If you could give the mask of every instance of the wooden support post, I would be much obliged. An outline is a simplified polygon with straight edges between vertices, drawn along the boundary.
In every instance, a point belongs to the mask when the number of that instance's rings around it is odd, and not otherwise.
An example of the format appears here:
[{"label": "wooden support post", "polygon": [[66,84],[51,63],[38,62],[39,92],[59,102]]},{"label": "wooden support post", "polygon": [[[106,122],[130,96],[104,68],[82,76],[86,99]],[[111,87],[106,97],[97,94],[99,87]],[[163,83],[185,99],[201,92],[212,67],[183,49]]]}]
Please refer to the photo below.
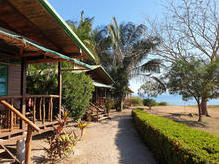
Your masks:
[{"label": "wooden support post", "polygon": [[35,123],[36,119],[36,98],[34,98],[33,105],[33,123]]},{"label": "wooden support post", "polygon": [[[21,112],[24,116],[26,112],[26,97],[25,99],[26,95],[26,74],[27,64],[26,64],[24,59],[22,59],[21,68],[21,93],[22,97],[21,104]],[[20,128],[23,129],[25,128],[24,121],[21,121]]]},{"label": "wooden support post", "polygon": [[59,61],[58,66],[58,82],[59,96],[59,114],[61,115],[62,100],[62,79],[61,68],[61,64]]},{"label": "wooden support post", "polygon": [[50,120],[51,116],[50,117],[51,111],[51,98],[49,98],[48,111],[48,120]]},{"label": "wooden support post", "polygon": [[42,98],[40,98],[39,109],[39,119],[41,122],[42,118]]},{"label": "wooden support post", "polygon": [[30,164],[31,162],[31,149],[32,135],[33,130],[29,124],[28,126],[27,135],[25,145],[25,164]]},{"label": "wooden support post", "polygon": [[43,98],[43,114],[42,123],[45,124],[45,117],[46,113],[45,106],[45,98]]}]

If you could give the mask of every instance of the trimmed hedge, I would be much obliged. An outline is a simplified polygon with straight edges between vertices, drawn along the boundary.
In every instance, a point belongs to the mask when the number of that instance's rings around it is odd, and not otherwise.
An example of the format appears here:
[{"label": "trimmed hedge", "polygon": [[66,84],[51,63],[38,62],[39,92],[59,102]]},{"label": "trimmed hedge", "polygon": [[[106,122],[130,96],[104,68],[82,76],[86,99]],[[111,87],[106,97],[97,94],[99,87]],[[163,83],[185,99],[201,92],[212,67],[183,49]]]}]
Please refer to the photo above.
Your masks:
[{"label": "trimmed hedge", "polygon": [[183,124],[174,122],[174,121],[161,117],[149,114],[141,109],[135,109],[132,113],[135,124],[137,129],[145,142],[154,154],[157,159],[162,163],[172,163],[176,164],[180,163],[219,163],[219,138],[212,136],[205,132],[191,128]]}]

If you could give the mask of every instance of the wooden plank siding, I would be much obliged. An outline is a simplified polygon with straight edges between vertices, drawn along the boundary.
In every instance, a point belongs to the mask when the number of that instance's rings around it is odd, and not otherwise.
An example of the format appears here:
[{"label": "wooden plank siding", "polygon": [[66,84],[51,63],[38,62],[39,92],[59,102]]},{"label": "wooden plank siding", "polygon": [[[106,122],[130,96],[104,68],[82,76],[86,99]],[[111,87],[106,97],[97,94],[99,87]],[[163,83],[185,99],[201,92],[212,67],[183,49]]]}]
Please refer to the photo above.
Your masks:
[{"label": "wooden plank siding", "polygon": [[11,65],[9,66],[8,67],[8,96],[20,95],[21,89],[21,67],[19,66]]}]

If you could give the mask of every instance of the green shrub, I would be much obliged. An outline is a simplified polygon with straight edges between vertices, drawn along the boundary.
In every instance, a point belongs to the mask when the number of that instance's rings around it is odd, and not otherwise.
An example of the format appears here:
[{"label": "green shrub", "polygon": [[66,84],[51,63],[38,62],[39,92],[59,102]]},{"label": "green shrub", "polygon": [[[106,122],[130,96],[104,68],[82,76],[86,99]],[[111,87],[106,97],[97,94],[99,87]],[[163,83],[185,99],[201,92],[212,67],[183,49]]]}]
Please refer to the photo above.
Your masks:
[{"label": "green shrub", "polygon": [[73,154],[73,149],[78,139],[79,138],[75,135],[74,131],[72,131],[69,133],[67,133],[63,130],[66,123],[68,119],[68,113],[63,111],[63,117],[60,116],[62,115],[58,115],[57,119],[58,121],[58,125],[59,126],[55,127],[53,135],[48,137],[47,140],[48,145],[49,143],[49,147],[44,147],[44,151],[45,151],[48,157],[52,162],[52,163],[56,163],[58,159],[65,158],[63,157],[68,157],[72,152]]},{"label": "green shrub", "polygon": [[94,90],[94,87],[93,82],[90,77],[84,74],[85,73],[76,74],[68,73],[66,72],[63,76],[64,83],[63,84],[63,104],[64,108],[70,111],[70,116],[77,120],[83,117],[89,107],[90,104],[89,104],[92,97],[92,94]]},{"label": "green shrub", "polygon": [[157,159],[162,163],[172,163],[176,164],[180,163],[219,163],[219,138],[214,137],[207,133],[196,129],[191,128],[183,124],[175,122],[166,118],[157,116],[150,114],[143,110],[135,109],[132,114],[133,114],[133,118],[137,129],[145,142],[149,147],[154,154]]},{"label": "green shrub", "polygon": [[151,99],[144,99],[143,102],[144,106],[152,107],[153,106],[157,106],[158,104],[155,100]]},{"label": "green shrub", "polygon": [[161,102],[157,104],[160,106],[167,106],[168,105],[167,102]]},{"label": "green shrub", "polygon": [[142,99],[138,97],[131,97],[131,103],[133,106],[137,106],[142,105]]}]

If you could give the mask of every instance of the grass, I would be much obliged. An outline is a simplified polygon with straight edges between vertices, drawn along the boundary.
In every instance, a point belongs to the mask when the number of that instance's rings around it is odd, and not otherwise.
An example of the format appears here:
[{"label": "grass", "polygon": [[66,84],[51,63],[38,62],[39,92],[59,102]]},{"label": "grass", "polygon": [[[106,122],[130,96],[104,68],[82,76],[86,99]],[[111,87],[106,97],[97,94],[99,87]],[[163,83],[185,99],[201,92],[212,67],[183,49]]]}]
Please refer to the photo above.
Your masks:
[{"label": "grass", "polygon": [[153,107],[152,110],[148,110],[148,112],[154,114],[165,117],[172,120],[176,122],[179,122],[185,124],[189,126],[200,130],[205,131],[215,136],[219,137],[219,109],[218,107],[219,105],[213,105],[215,106],[210,106],[209,111],[208,111],[211,117],[207,117],[203,116],[203,122],[197,122],[198,118],[198,111],[197,107],[193,106],[161,106]]},{"label": "grass", "polygon": [[[219,110],[219,105],[208,105],[208,107],[206,108],[211,109],[215,109]],[[199,107],[196,105],[186,105],[186,107]],[[183,106],[185,105],[181,105],[179,106]]]},{"label": "grass", "polygon": [[219,110],[219,105],[208,105],[208,109],[215,109]]}]

